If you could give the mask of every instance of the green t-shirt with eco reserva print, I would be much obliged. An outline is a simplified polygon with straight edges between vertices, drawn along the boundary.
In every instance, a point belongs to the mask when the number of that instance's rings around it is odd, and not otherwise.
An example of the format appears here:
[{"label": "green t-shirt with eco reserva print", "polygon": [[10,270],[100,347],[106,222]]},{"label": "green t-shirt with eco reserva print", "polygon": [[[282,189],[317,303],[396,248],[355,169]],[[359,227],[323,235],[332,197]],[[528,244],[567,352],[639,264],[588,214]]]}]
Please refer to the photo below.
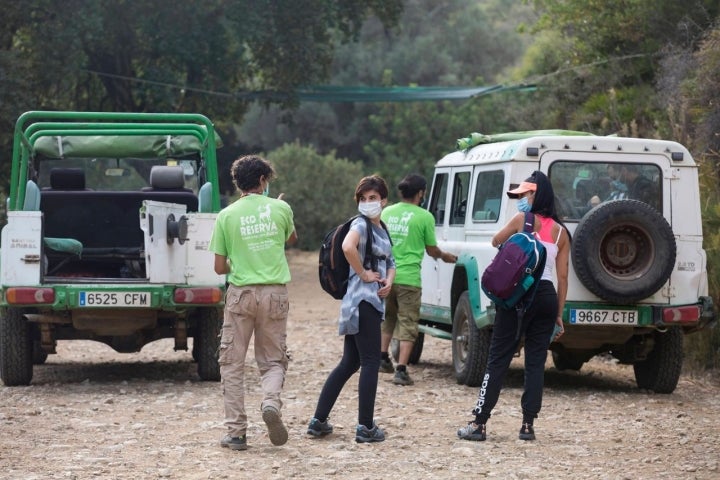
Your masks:
[{"label": "green t-shirt with eco reserva print", "polygon": [[238,286],[261,284],[287,284],[290,280],[290,272],[285,253],[285,243],[294,230],[293,213],[289,205],[284,201],[256,194],[250,194],[239,199],[219,212],[210,242],[209,250],[215,253],[230,258],[231,272],[228,276],[228,281],[232,284]]},{"label": "green t-shirt with eco reserva print", "polygon": [[426,246],[437,246],[434,218],[430,212],[416,205],[404,202],[399,202],[384,209],[381,218],[386,225],[393,243],[392,251],[396,264],[396,272],[394,284],[421,287],[421,265]]}]

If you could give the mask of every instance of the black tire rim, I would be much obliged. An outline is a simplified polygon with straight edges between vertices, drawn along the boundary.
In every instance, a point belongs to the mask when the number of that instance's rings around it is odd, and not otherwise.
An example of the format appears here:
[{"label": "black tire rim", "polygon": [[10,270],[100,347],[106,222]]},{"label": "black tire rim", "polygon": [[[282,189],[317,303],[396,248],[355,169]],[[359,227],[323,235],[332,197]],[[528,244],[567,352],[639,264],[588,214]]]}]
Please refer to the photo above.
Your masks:
[{"label": "black tire rim", "polygon": [[601,265],[608,275],[619,280],[628,280],[645,275],[650,269],[655,258],[655,244],[647,230],[638,225],[622,224],[611,229],[601,238],[599,252]]}]

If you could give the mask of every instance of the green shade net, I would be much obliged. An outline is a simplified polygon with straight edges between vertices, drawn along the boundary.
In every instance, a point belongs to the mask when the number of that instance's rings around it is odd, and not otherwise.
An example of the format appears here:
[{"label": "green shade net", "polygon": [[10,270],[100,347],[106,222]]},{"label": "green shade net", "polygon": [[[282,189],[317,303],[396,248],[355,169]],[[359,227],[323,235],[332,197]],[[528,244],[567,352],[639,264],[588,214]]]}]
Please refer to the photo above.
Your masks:
[{"label": "green shade net", "polygon": [[236,97],[249,100],[284,101],[294,99],[303,102],[408,102],[427,101],[460,100],[496,93],[512,91],[534,91],[537,87],[533,85],[508,86],[500,85],[468,87],[376,87],[354,86],[310,86],[298,89],[292,92],[264,91],[236,93]]}]

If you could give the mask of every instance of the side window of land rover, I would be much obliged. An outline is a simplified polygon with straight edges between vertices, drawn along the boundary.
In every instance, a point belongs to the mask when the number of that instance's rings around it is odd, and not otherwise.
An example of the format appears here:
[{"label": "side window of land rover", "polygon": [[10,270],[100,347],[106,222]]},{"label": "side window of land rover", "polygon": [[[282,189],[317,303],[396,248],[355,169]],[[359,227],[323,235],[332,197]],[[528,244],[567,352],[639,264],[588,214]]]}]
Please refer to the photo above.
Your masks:
[{"label": "side window of land rover", "polygon": [[476,184],[472,212],[472,221],[476,223],[491,222],[495,224],[498,220],[503,193],[504,177],[504,173],[501,169],[491,171],[483,171],[478,174]]},{"label": "side window of land rover", "polygon": [[449,175],[446,173],[437,173],[435,176],[432,189],[432,196],[428,208],[435,218],[435,225],[443,225],[445,216],[447,191]]},{"label": "side window of land rover", "polygon": [[470,183],[470,172],[468,171],[455,173],[453,180],[452,201],[451,210],[450,225],[464,225],[467,211],[467,206]]}]

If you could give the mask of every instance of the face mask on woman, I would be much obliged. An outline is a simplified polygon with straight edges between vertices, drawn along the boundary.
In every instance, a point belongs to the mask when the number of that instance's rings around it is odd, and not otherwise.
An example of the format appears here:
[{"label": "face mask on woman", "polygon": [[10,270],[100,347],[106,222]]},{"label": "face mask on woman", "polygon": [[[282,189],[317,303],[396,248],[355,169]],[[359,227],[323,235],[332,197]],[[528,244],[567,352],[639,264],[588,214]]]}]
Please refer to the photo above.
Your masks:
[{"label": "face mask on woman", "polygon": [[380,216],[382,210],[382,206],[380,201],[375,201],[373,202],[360,202],[358,205],[358,209],[359,213],[366,216],[371,219]]},{"label": "face mask on woman", "polygon": [[519,199],[517,204],[517,208],[519,212],[524,212],[522,213],[530,212],[532,207],[532,206],[528,201],[527,197],[522,197],[524,198]]}]

